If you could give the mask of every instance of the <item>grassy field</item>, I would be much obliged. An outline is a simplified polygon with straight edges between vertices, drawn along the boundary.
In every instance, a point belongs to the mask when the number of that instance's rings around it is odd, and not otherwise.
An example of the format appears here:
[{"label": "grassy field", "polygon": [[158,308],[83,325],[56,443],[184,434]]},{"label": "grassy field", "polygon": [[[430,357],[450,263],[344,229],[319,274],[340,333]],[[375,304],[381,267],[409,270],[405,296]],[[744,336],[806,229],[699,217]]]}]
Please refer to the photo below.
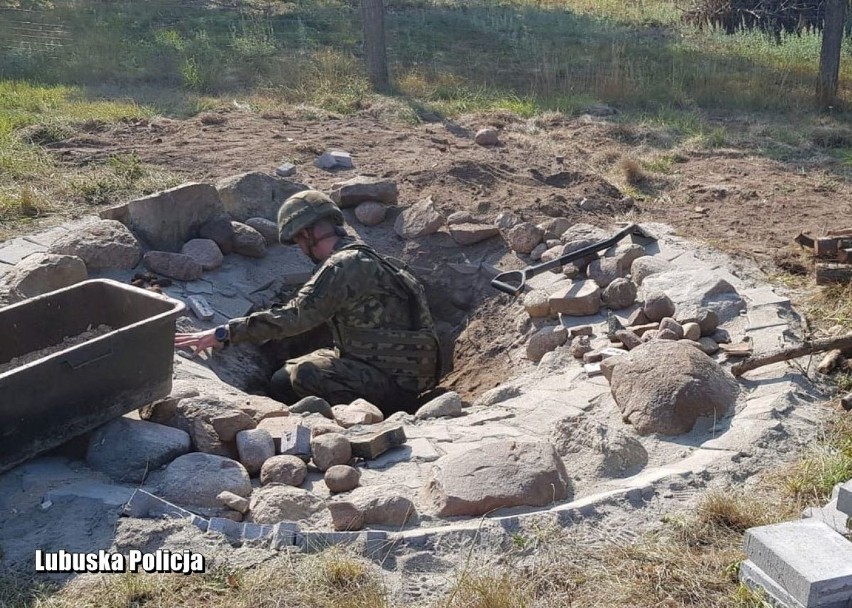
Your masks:
[{"label": "grassy field", "polygon": [[[759,33],[727,36],[682,25],[679,4],[672,0],[607,1],[550,0],[388,0],[387,30],[393,92],[381,100],[371,93],[362,65],[358,2],[335,0],[241,0],[228,4],[201,0],[132,2],[125,0],[0,0],[0,222],[25,222],[29,217],[92,205],[173,185],[176,177],[123,157],[84,167],[58,167],[44,146],[77,133],[85,125],[161,115],[182,118],[236,100],[262,111],[300,103],[345,115],[376,105],[406,121],[432,120],[474,111],[505,109],[527,117],[550,111],[573,115],[594,102],[616,105],[624,123],[662,125],[674,132],[673,141],[693,140],[712,148],[732,141],[720,119],[744,115],[768,124],[766,154],[786,155],[814,129],[839,126],[848,116],[821,117],[812,110],[812,92],[820,45],[818,35],[791,36],[778,46]],[[842,62],[841,99],[850,100],[852,61]],[[852,144],[842,144],[834,151],[844,161],[852,161]]]}]

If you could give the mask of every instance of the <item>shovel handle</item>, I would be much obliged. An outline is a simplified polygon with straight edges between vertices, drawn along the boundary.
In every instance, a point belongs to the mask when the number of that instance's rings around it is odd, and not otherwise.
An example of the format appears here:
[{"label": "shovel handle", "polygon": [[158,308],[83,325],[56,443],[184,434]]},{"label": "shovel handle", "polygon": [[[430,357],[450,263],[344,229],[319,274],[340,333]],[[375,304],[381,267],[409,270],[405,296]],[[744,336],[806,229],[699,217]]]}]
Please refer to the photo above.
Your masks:
[{"label": "shovel handle", "polygon": [[517,270],[500,273],[490,283],[492,287],[504,293],[514,296],[519,295],[524,289],[526,278],[526,273],[521,270]]}]

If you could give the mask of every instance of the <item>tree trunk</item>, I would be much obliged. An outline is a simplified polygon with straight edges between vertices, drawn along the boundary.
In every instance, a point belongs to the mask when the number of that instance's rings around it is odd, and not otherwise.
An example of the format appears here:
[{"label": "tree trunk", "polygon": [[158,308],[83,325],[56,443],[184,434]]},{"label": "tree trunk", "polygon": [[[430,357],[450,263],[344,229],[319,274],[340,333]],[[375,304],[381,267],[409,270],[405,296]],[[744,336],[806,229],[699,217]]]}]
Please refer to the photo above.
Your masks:
[{"label": "tree trunk", "polygon": [[384,11],[383,0],[361,0],[362,9],[364,40],[364,50],[369,76],[373,87],[378,90],[386,90],[389,86],[389,82],[384,25]]},{"label": "tree trunk", "polygon": [[819,77],[817,88],[817,96],[820,107],[826,109],[834,105],[837,92],[842,42],[844,33],[848,0],[825,0],[825,19],[821,49]]}]

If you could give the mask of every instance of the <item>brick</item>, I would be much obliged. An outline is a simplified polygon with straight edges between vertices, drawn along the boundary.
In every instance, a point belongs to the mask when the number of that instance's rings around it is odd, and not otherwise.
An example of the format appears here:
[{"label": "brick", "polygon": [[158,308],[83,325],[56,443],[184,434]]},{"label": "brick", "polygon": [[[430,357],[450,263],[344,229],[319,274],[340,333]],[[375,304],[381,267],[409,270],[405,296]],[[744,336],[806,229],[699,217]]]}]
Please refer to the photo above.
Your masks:
[{"label": "brick", "polygon": [[755,528],[748,530],[745,537],[745,551],[748,559],[791,597],[804,606],[818,608],[845,606],[852,598],[852,544],[823,523],[815,520],[800,520]]},{"label": "brick", "polygon": [[379,431],[359,436],[357,435],[349,437],[352,449],[352,456],[370,460],[375,458],[395,447],[401,446],[405,443],[406,439],[405,433],[402,426],[397,426],[379,430]]}]

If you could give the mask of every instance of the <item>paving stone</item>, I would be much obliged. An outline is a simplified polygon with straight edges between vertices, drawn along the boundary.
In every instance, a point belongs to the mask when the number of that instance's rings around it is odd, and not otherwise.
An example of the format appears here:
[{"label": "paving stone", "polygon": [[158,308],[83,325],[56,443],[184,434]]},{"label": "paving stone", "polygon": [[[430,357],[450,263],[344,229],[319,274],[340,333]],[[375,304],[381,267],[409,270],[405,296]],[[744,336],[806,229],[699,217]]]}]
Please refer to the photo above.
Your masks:
[{"label": "paving stone", "polygon": [[280,550],[299,545],[305,540],[298,525],[291,522],[281,522],[273,525],[273,529],[271,543],[271,549],[276,550]]},{"label": "paving stone", "polygon": [[765,328],[780,326],[785,326],[789,323],[779,315],[780,308],[773,305],[767,305],[748,309],[747,316],[749,324],[748,330],[755,330]]},{"label": "paving stone", "polygon": [[763,354],[778,349],[793,346],[796,342],[786,337],[783,331],[784,328],[779,326],[752,330],[748,330],[746,333],[752,344],[754,355]]},{"label": "paving stone", "polygon": [[849,480],[840,486],[838,496],[837,507],[841,512],[845,513],[849,516],[852,516],[852,480]]},{"label": "paving stone", "polygon": [[23,238],[14,238],[0,246],[0,262],[13,265],[16,264],[26,257],[34,253],[47,251],[47,247],[43,245],[31,242]]},{"label": "paving stone", "polygon": [[739,579],[741,583],[751,590],[766,596],[768,603],[763,605],[775,606],[781,608],[805,608],[766,574],[749,560],[745,560],[741,562],[739,569]]},{"label": "paving stone", "polygon": [[232,319],[248,315],[253,306],[252,302],[240,296],[227,297],[217,293],[206,296],[208,300],[214,310],[228,319]]},{"label": "paving stone", "polygon": [[801,605],[809,607],[843,606],[852,600],[852,544],[823,523],[815,520],[802,520],[748,529],[744,542],[747,559],[758,568]]},{"label": "paving stone", "polygon": [[752,308],[767,305],[779,305],[789,307],[791,303],[789,298],[776,294],[774,290],[770,287],[760,287],[756,288],[741,290],[741,295],[747,299]]},{"label": "paving stone", "polygon": [[182,518],[187,519],[194,525],[205,532],[209,524],[208,520],[141,489],[136,489],[124,508],[124,514],[131,517],[142,518]]}]

